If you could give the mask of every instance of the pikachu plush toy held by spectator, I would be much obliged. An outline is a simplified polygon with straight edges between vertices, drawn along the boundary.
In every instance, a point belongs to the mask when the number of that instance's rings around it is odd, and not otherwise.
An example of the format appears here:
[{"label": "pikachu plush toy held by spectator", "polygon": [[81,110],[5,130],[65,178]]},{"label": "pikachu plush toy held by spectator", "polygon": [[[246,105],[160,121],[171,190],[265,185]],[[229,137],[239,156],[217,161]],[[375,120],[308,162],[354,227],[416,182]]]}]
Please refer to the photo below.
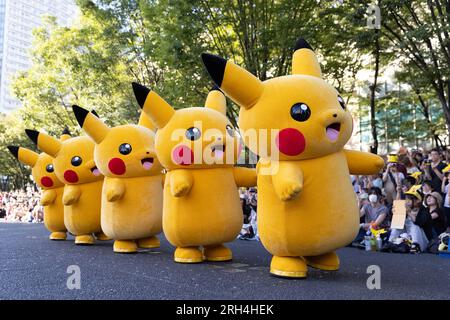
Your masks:
[{"label": "pikachu plush toy held by spectator", "polygon": [[98,240],[108,240],[101,230],[100,221],[101,191],[103,182],[103,177],[95,164],[93,159],[94,143],[90,138],[86,136],[74,137],[61,141],[45,133],[27,129],[26,132],[30,139],[37,145],[39,149],[53,157],[53,164],[55,173],[59,180],[65,183],[62,201],[64,208],[64,223],[68,231],[75,236],[75,244],[82,245],[89,245],[94,244],[95,240],[93,234],[95,234]]},{"label": "pikachu plush toy held by spectator", "polygon": [[[35,182],[42,190],[40,202],[44,209],[44,225],[51,233],[49,237],[50,240],[64,240],[67,238],[66,231],[67,231],[64,223],[64,210],[62,200],[64,185],[55,175],[53,165],[53,158],[45,153],[38,154],[31,150],[22,147],[8,146],[8,148],[13,155],[21,162],[31,167],[32,169],[32,175]],[[70,133],[65,129],[60,139],[62,141],[70,138]]]},{"label": "pikachu plush toy held by spectator", "polygon": [[162,231],[163,181],[162,168],[155,154],[154,145],[155,136],[150,119],[142,112],[138,125],[122,125],[110,128],[100,119],[88,111],[78,106],[73,106],[73,111],[80,126],[95,141],[94,160],[99,170],[105,177],[102,194],[102,201],[101,226],[106,235],[114,240],[114,252],[129,253],[137,252],[138,248],[154,248],[159,247],[160,243],[156,235]]},{"label": "pikachu plush toy held by spectator", "polygon": [[[262,81],[241,67],[218,56],[204,53],[202,58],[207,70],[214,81],[224,93],[240,106],[239,126],[244,135],[248,130],[257,130],[258,143],[246,143],[250,149],[261,157],[257,167],[258,177],[258,230],[263,245],[273,255],[270,271],[273,275],[285,277],[302,278],[307,276],[307,265],[324,270],[338,270],[339,260],[335,250],[350,243],[357,234],[359,226],[359,213],[356,199],[348,174],[368,175],[377,173],[384,165],[382,158],[368,153],[346,150],[344,146],[351,136],[353,128],[352,119],[343,99],[333,87],[323,80],[320,66],[314,52],[305,40],[298,39],[293,56],[292,74]],[[262,135],[261,131],[271,131],[276,133]],[[266,150],[261,149],[262,144],[266,146]]]},{"label": "pikachu plush toy held by spectator", "polygon": [[240,150],[240,145],[235,130],[226,116],[226,103],[224,94],[215,88],[209,93],[204,107],[194,107],[175,110],[155,92],[133,82],[133,87],[138,103],[157,127],[155,146],[157,156],[162,165],[167,169],[164,188],[163,221],[163,230],[169,242],[176,247],[173,260],[180,263],[198,263],[204,260],[213,261],[226,261],[232,259],[232,251],[223,244],[234,240],[241,230],[243,217],[237,186],[252,186],[256,184],[256,173],[252,169],[234,167]]}]

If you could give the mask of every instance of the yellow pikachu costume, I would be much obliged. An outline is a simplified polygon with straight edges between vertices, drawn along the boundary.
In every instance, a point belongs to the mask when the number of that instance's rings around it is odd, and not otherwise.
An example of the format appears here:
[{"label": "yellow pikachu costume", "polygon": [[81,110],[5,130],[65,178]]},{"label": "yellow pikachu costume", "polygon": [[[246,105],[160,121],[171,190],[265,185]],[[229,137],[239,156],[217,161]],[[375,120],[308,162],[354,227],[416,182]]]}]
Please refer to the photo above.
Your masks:
[{"label": "yellow pikachu costume", "polygon": [[27,129],[26,132],[30,138],[40,149],[54,158],[53,163],[55,173],[59,180],[65,183],[64,191],[62,199],[64,206],[64,223],[68,231],[75,235],[75,244],[93,244],[95,240],[92,233],[99,234],[98,239],[101,240],[105,239],[100,226],[101,191],[103,182],[103,177],[97,168],[93,159],[94,143],[88,136],[75,137],[60,141],[44,133]]},{"label": "yellow pikachu costume", "polygon": [[[32,169],[32,175],[35,182],[42,190],[42,193],[40,203],[44,208],[44,225],[51,233],[49,237],[50,240],[65,240],[67,236],[64,221],[64,210],[62,200],[64,185],[55,175],[53,165],[53,158],[45,153],[38,154],[28,149],[14,146],[8,146],[8,148],[13,155],[21,162],[31,167]],[[64,140],[71,137],[64,132],[60,139]]]},{"label": "yellow pikachu costume", "polygon": [[[159,129],[156,134],[155,147],[158,159],[168,172],[165,178],[163,212],[163,230],[169,242],[176,247],[174,258],[177,263],[198,263],[204,260],[213,261],[226,261],[232,259],[232,251],[222,244],[234,240],[242,227],[243,217],[237,186],[251,186],[256,184],[256,175],[252,169],[234,167],[240,147],[234,128],[226,117],[226,103],[224,95],[218,90],[212,90],[209,94],[204,107],[183,108],[176,111],[156,93],[134,82],[133,87],[138,103]],[[203,252],[199,249],[203,245]]]},{"label": "yellow pikachu costume", "polygon": [[138,247],[143,248],[154,248],[159,247],[159,239],[155,236],[162,231],[162,218],[163,184],[162,167],[156,157],[154,149],[154,142],[155,136],[151,122],[142,111],[139,125],[123,125],[112,128],[108,127],[97,117],[88,111],[78,106],[73,106],[73,110],[79,124],[84,130],[95,142],[94,159],[100,171],[105,177],[102,194],[101,225],[105,234],[115,240],[114,245],[114,252],[127,253],[137,252]]},{"label": "yellow pikachu costume", "polygon": [[314,52],[305,40],[299,39],[296,45],[292,65],[292,75],[284,76],[262,81],[232,62],[211,54],[202,54],[203,61],[211,77],[224,93],[240,106],[239,125],[243,135],[250,130],[272,130],[276,131],[275,138],[258,134],[258,139],[268,147],[264,152],[254,144],[248,145],[251,150],[261,156],[258,166],[258,228],[261,240],[266,249],[273,255],[270,272],[277,276],[301,278],[307,276],[307,265],[324,270],[337,270],[340,264],[335,250],[348,244],[355,238],[359,227],[359,213],[355,195],[350,182],[349,174],[374,174],[383,167],[383,159],[372,154],[343,149],[353,130],[352,118],[342,98],[336,90],[322,79],[321,69]]}]

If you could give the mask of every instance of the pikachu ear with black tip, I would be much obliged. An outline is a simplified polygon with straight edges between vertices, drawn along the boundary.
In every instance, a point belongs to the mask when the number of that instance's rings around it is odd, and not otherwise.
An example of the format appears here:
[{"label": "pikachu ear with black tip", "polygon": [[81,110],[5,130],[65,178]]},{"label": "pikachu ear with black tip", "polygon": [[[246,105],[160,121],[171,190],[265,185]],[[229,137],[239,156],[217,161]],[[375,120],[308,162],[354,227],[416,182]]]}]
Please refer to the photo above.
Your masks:
[{"label": "pikachu ear with black tip", "polygon": [[243,68],[238,66],[232,62],[216,55],[205,53],[201,55],[204,64],[208,72],[212,79],[222,91],[240,106],[248,109],[257,103],[263,92],[264,87],[262,81]]},{"label": "pikachu ear with black tip", "polygon": [[52,157],[56,157],[62,145],[62,143],[57,139],[53,137],[48,135],[48,134],[33,130],[28,129],[24,129],[28,137],[36,144],[38,148]]},{"label": "pikachu ear with black tip", "polygon": [[22,163],[23,163],[31,167],[34,167],[38,159],[39,155],[35,152],[26,148],[14,146],[6,146],[9,150],[14,156],[17,159]]},{"label": "pikachu ear with black tip", "polygon": [[307,41],[302,38],[299,38],[296,43],[292,60],[292,74],[299,74],[315,76],[315,77],[322,78],[321,68],[316,55],[312,48]]},{"label": "pikachu ear with black tip", "polygon": [[98,114],[95,109],[92,109],[91,112],[93,114],[98,118],[100,118]]},{"label": "pikachu ear with black tip", "polygon": [[216,84],[210,91],[205,102],[205,107],[208,108],[216,110],[225,115],[226,115],[226,98],[224,94],[222,92]]},{"label": "pikachu ear with black tip", "polygon": [[147,113],[146,114],[157,128],[163,128],[170,120],[176,111],[162,98],[158,94],[144,86],[134,82],[133,81],[132,85],[135,96],[137,101],[143,112]]},{"label": "pikachu ear with black tip", "polygon": [[72,108],[78,123],[82,129],[86,132],[88,136],[92,138],[96,144],[101,143],[108,133],[110,129],[95,115],[87,110],[83,108],[73,104]]},{"label": "pikachu ear with black tip", "polygon": [[71,138],[71,134],[68,128],[66,127],[65,127],[60,137],[60,141],[64,141]]}]

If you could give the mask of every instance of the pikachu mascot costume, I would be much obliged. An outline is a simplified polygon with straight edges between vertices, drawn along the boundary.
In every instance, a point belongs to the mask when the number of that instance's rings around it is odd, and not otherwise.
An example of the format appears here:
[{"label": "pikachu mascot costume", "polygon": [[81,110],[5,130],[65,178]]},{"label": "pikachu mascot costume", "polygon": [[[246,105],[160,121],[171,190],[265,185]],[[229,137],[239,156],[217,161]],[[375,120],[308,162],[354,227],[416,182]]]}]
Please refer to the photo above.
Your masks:
[{"label": "pikachu mascot costume", "polygon": [[107,238],[102,232],[100,225],[101,192],[103,181],[103,177],[93,161],[94,142],[87,136],[75,137],[60,141],[44,133],[27,129],[26,132],[30,139],[37,145],[39,149],[53,157],[53,164],[55,173],[59,180],[65,183],[62,201],[64,208],[64,223],[68,231],[75,236],[75,244],[86,245],[94,244],[95,240],[92,233],[96,234],[98,240],[106,240]]},{"label": "pikachu mascot costume", "polygon": [[[42,193],[40,203],[44,208],[44,225],[51,233],[49,237],[50,240],[66,240],[66,228],[64,222],[64,210],[62,200],[64,185],[56,176],[54,170],[52,157],[45,153],[38,154],[28,149],[14,146],[8,146],[8,148],[13,155],[21,162],[31,167],[32,169],[32,175],[35,182],[41,189]],[[66,128],[63,133],[60,139],[63,141],[70,138],[70,134]]]},{"label": "pikachu mascot costume", "polygon": [[[339,270],[339,260],[335,250],[350,243],[357,234],[359,226],[359,214],[356,197],[350,182],[349,174],[369,175],[378,172],[383,166],[383,159],[372,154],[343,149],[353,130],[352,119],[343,99],[335,89],[323,80],[319,63],[314,52],[305,40],[299,39],[296,45],[292,65],[292,75],[284,76],[262,81],[241,67],[218,56],[204,53],[202,57],[205,67],[214,81],[227,96],[240,106],[239,125],[244,135],[246,131],[257,130],[258,143],[247,146],[261,157],[257,167],[258,177],[258,228],[261,240],[266,249],[273,255],[270,271],[273,275],[285,277],[302,278],[307,276],[307,265],[324,270]],[[274,137],[259,134],[266,130],[275,132]],[[261,142],[268,147],[264,151],[257,147]]]},{"label": "pikachu mascot costume", "polygon": [[73,105],[73,111],[79,124],[84,130],[95,142],[94,159],[99,170],[105,177],[102,194],[101,225],[105,234],[115,240],[114,245],[114,252],[129,253],[137,252],[138,247],[143,248],[154,248],[159,247],[160,243],[156,235],[162,231],[162,218],[163,184],[162,168],[155,154],[154,145],[155,134],[150,119],[142,112],[138,125],[123,125],[111,128],[106,125],[97,117],[83,108]]},{"label": "pikachu mascot costume", "polygon": [[168,172],[165,178],[163,212],[163,230],[169,242],[176,247],[173,260],[182,263],[198,263],[204,260],[213,261],[226,261],[232,259],[232,251],[223,244],[234,240],[242,227],[243,217],[237,186],[251,186],[256,184],[256,175],[252,169],[234,167],[239,151],[240,145],[234,129],[226,116],[226,105],[225,96],[218,90],[213,90],[209,93],[204,107],[185,108],[176,111],[156,93],[139,84],[133,83],[134,92],[139,104],[157,127],[155,146],[157,157]]}]

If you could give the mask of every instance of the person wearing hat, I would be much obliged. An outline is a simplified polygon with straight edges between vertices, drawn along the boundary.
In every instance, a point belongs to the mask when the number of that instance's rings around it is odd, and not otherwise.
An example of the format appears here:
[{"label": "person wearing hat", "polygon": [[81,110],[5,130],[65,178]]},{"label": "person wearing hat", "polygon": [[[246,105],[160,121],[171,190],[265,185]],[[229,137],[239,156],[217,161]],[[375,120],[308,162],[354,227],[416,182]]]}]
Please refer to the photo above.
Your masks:
[{"label": "person wearing hat", "polygon": [[391,242],[403,233],[407,233],[411,237],[412,241],[420,246],[421,251],[425,251],[429,240],[423,229],[424,225],[425,227],[431,222],[431,218],[425,207],[423,205],[423,196],[420,190],[422,186],[418,185],[413,185],[405,194],[405,204],[407,216],[406,217],[403,229],[392,229],[389,240]]},{"label": "person wearing hat", "polygon": [[396,198],[397,200],[397,193],[402,191],[403,181],[405,177],[403,173],[399,172],[398,167],[398,157],[392,154],[388,156],[387,164],[387,168],[383,175],[382,179],[384,184],[384,189],[386,197],[386,201],[391,205]]},{"label": "person wearing hat", "polygon": [[425,203],[427,207],[428,213],[430,215],[431,219],[430,223],[424,228],[424,230],[429,240],[430,239],[435,238],[445,231],[447,226],[446,222],[446,218],[442,208],[442,204],[443,200],[441,194],[437,192],[433,192],[425,196]]}]

